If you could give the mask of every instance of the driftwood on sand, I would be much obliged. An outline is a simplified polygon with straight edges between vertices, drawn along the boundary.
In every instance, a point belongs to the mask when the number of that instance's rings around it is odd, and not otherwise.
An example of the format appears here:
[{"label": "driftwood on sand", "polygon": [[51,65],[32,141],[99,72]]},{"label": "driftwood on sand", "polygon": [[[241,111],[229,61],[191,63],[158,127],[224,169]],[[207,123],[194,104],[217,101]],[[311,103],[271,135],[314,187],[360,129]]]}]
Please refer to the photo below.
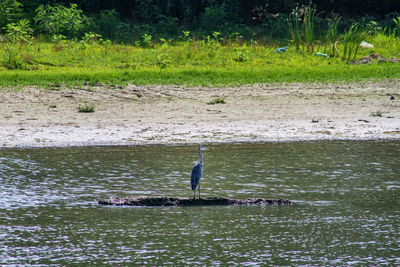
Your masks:
[{"label": "driftwood on sand", "polygon": [[281,199],[277,200],[273,200],[258,198],[250,198],[242,200],[231,199],[227,198],[219,197],[214,197],[197,199],[177,197],[161,197],[139,196],[129,196],[127,197],[117,197],[105,199],[100,200],[98,203],[104,205],[129,206],[198,206],[221,205],[292,205],[292,201]]}]

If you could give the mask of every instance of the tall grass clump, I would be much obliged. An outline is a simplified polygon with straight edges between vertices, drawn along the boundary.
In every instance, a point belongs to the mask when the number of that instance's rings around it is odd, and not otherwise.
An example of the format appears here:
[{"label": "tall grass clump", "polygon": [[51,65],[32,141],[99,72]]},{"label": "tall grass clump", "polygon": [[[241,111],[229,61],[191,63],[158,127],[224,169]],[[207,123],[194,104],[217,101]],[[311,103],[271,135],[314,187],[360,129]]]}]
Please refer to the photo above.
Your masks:
[{"label": "tall grass clump", "polygon": [[301,24],[300,26],[301,19],[301,15],[302,13],[298,7],[295,8],[290,14],[288,18],[289,31],[292,41],[296,47],[296,51],[300,49],[300,44],[302,43],[301,32]]},{"label": "tall grass clump", "polygon": [[317,19],[316,8],[310,4],[310,5],[300,7],[302,8],[297,7],[292,11],[288,18],[289,29],[289,33],[296,48],[298,51],[300,48],[300,46],[303,46],[303,50],[306,48],[308,52],[313,52],[316,42],[316,21]]},{"label": "tall grass clump", "polygon": [[1,59],[2,59],[2,65],[6,68],[10,70],[15,69],[23,69],[25,65],[25,63],[21,57],[19,49],[15,46],[11,44],[6,44],[4,48],[4,52]]},{"label": "tall grass clump", "polygon": [[358,23],[353,23],[349,28],[341,37],[341,38],[343,49],[342,59],[349,63],[349,59],[354,60],[358,52],[360,45],[363,40],[365,36],[365,33],[361,31],[360,26]]},{"label": "tall grass clump", "polygon": [[80,104],[78,107],[78,112],[83,113],[94,113],[95,111],[95,106],[90,104],[84,103],[86,104],[82,105]]},{"label": "tall grass clump", "polygon": [[324,38],[325,45],[324,49],[324,53],[328,52],[327,51],[327,46],[329,47],[331,56],[334,57],[338,55],[337,47],[336,46],[340,36],[338,28],[339,24],[340,24],[341,18],[338,14],[333,14],[331,18],[328,19],[327,29]]},{"label": "tall grass clump", "polygon": [[[317,14],[316,8],[311,4],[300,8],[296,7],[288,17],[289,33],[297,51],[301,48],[309,53],[314,53],[315,47],[317,43],[323,43],[324,47],[324,54],[329,49],[330,56],[334,57],[338,57],[340,56],[336,45],[340,42],[342,49],[341,58],[347,62],[354,60],[358,52],[360,44],[366,36],[366,30],[363,31],[358,23],[353,23],[341,36],[339,33],[339,25],[342,18],[334,13],[328,21],[325,29],[323,29]],[[322,30],[326,33],[321,34]]]},{"label": "tall grass clump", "polygon": [[309,53],[310,52],[314,52],[314,48],[316,39],[315,24],[316,26],[316,8],[309,5],[304,8],[304,18],[303,22],[304,34],[304,43]]}]

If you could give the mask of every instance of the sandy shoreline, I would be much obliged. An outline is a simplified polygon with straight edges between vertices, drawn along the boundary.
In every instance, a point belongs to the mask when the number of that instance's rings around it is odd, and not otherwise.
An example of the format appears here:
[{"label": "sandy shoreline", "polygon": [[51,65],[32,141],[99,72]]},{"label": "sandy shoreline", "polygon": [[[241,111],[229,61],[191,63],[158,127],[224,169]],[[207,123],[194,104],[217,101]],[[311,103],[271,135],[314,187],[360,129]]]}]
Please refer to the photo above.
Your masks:
[{"label": "sandy shoreline", "polygon": [[[21,91],[0,91],[0,147],[56,147],[113,145],[172,144],[254,142],[325,140],[347,140],[400,139],[400,81],[385,81],[376,83],[354,83],[335,85],[301,84],[279,85],[258,85],[224,88],[214,88],[171,86],[129,86],[125,88],[104,88],[100,86],[90,89],[78,89],[42,90],[34,88],[26,88]],[[79,113],[77,109],[79,105],[85,103],[94,104],[95,113]],[[209,102],[217,98],[224,98],[226,103],[210,105]]]}]

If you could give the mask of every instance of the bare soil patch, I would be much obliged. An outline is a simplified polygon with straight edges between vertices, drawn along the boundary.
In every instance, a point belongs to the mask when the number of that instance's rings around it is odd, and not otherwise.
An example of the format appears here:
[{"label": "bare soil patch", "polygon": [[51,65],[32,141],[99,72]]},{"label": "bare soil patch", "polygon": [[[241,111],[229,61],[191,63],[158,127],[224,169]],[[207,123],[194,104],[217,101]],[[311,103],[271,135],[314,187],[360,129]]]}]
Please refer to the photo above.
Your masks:
[{"label": "bare soil patch", "polygon": [[375,54],[371,54],[366,56],[358,60],[355,60],[351,63],[356,64],[367,64],[377,62],[387,62],[396,63],[400,63],[400,58],[393,58],[395,57],[388,58],[381,56],[383,55]]},{"label": "bare soil patch", "polygon": [[[170,144],[253,142],[319,140],[335,140],[400,139],[400,81],[392,81],[379,82],[335,84],[328,85],[322,84],[256,85],[237,87],[215,88],[171,86],[141,86],[131,85],[124,88],[111,88],[104,86],[82,89],[63,89],[53,90],[33,88],[25,88],[20,91],[0,91],[0,147],[38,147],[107,145]],[[78,106],[86,104],[94,106],[95,112],[89,113],[78,112]]]}]

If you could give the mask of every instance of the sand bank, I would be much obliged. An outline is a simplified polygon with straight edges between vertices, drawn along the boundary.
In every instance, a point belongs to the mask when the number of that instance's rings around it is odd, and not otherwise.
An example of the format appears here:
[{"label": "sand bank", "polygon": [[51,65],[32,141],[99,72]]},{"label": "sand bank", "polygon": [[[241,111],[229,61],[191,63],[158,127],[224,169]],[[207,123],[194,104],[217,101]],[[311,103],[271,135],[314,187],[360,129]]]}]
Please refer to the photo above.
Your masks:
[{"label": "sand bank", "polygon": [[[48,90],[33,88],[25,88],[20,91],[0,91],[0,147],[55,147],[111,145],[174,144],[252,142],[327,140],[339,140],[400,139],[400,81],[385,81],[373,83],[355,83],[324,85],[315,84],[259,85],[219,88],[171,86],[141,86],[131,85],[124,88],[101,86],[88,89],[66,89]],[[78,113],[78,106],[86,103],[95,106],[95,113]],[[224,99],[225,104],[208,104],[216,98]]]}]

